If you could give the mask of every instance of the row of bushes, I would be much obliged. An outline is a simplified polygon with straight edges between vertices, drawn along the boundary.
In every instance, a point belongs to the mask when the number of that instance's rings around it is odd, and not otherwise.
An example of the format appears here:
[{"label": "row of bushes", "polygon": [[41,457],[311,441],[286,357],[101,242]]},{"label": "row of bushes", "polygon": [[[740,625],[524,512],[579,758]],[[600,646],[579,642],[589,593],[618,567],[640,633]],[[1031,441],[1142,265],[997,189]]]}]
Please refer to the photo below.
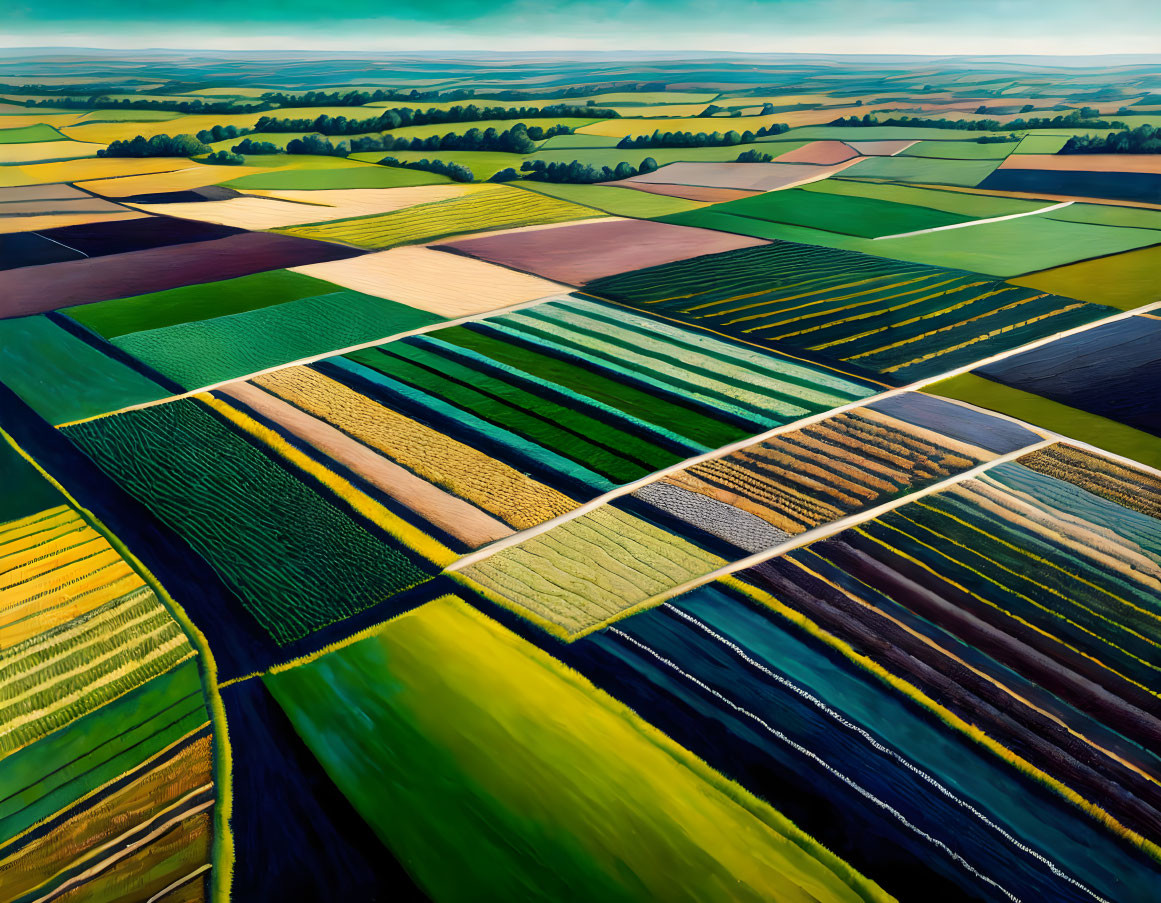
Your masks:
[{"label": "row of bushes", "polygon": [[690,147],[711,147],[734,146],[740,144],[751,143],[762,137],[777,135],[789,131],[789,126],[783,123],[776,123],[760,128],[755,131],[747,130],[741,133],[733,129],[725,133],[717,132],[712,133],[687,131],[665,132],[656,129],[651,135],[627,136],[621,139],[616,146],[622,149],[657,147],[681,148]]},{"label": "row of bushes", "polygon": [[263,116],[255,124],[253,131],[264,132],[290,132],[311,131],[326,135],[350,135],[386,131],[409,126],[495,120],[560,118],[612,118],[618,115],[615,111],[594,107],[578,107],[559,104],[542,108],[530,107],[480,107],[473,105],[457,106],[446,109],[415,110],[407,107],[386,109],[371,117],[354,119],[343,116],[320,115],[314,118],[282,118],[274,116]]},{"label": "row of bushes", "polygon": [[1124,122],[1084,118],[1079,110],[1074,109],[1069,114],[1052,117],[1034,117],[1029,119],[1017,118],[1006,123],[992,119],[970,120],[930,119],[906,116],[881,120],[869,114],[860,117],[854,116],[832,120],[830,126],[867,127],[881,126],[925,128],[974,131],[988,131],[1066,128],[1073,127],[1123,129],[1129,128]]},{"label": "row of bushes", "polygon": [[1135,128],[1111,134],[1104,137],[1081,135],[1071,137],[1058,153],[1064,154],[1113,153],[1136,154],[1154,154],[1161,153],[1161,131],[1148,123]]}]

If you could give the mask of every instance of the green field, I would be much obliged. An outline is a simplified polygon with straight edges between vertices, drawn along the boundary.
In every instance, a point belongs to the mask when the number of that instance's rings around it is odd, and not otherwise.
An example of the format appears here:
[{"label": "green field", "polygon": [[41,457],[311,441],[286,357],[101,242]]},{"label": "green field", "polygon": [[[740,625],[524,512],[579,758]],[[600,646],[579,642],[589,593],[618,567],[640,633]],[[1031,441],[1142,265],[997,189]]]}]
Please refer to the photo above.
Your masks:
[{"label": "green field", "polygon": [[1120,423],[973,374],[967,373],[929,385],[924,391],[928,393],[967,402],[1092,444],[1104,450],[1118,454],[1155,468],[1161,468],[1161,450],[1156,437]]},{"label": "green field", "polygon": [[226,316],[338,290],[337,286],[325,281],[287,270],[272,270],[238,278],[172,289],[159,292],[77,306],[68,310],[68,316],[108,339],[135,332],[162,328],[188,322]]},{"label": "green field", "polygon": [[39,414],[51,423],[57,424],[85,418],[143,402],[166,397],[169,393],[158,384],[99,351],[42,316],[0,320],[0,380],[16,392]]},{"label": "green field", "polygon": [[616,216],[647,218],[659,217],[694,209],[704,205],[699,202],[615,186],[575,184],[561,184],[533,181],[522,181],[511,185],[554,197]]},{"label": "green field", "polygon": [[67,435],[129,492],[151,508],[198,552],[235,590],[246,609],[278,644],[290,642],[375,604],[428,576],[383,535],[373,535],[346,515],[336,499],[298,479],[196,400],[190,398],[67,427]]},{"label": "green field", "polygon": [[970,221],[969,217],[925,207],[849,195],[790,189],[766,193],[710,207],[710,211],[871,238],[880,236],[944,226]]},{"label": "green field", "polygon": [[114,344],[190,390],[246,375],[295,360],[378,339],[440,321],[440,317],[415,308],[352,291],[334,291],[230,315],[167,326],[115,337]]},{"label": "green field", "polygon": [[36,143],[69,140],[53,126],[45,124],[36,124],[18,128],[4,129],[0,128],[0,144]]},{"label": "green field", "polygon": [[1015,141],[999,143],[981,143],[974,141],[950,141],[924,140],[900,152],[897,156],[949,159],[980,160],[1001,160],[1008,156],[1019,143]]},{"label": "green field", "polygon": [[428,172],[395,167],[364,165],[346,165],[341,168],[300,168],[263,173],[256,173],[220,183],[228,187],[239,189],[272,189],[295,190],[326,189],[385,188],[446,183],[450,181],[446,176]]},{"label": "green field", "polygon": [[998,165],[997,160],[962,160],[896,156],[869,158],[857,163],[842,171],[843,178],[880,180],[965,186],[975,186],[985,179]]},{"label": "green field", "polygon": [[623,902],[666,900],[808,903],[888,899],[879,889],[805,835],[774,810],[707,767],[573,671],[453,597],[443,597],[392,622],[375,635],[298,667],[264,679],[300,734],[344,794],[431,897],[444,903],[480,901],[483,887],[491,899]]},{"label": "green field", "polygon": [[892,184],[865,182],[835,178],[831,178],[802,186],[802,191],[838,194],[877,199],[892,202],[927,207],[963,215],[970,218],[989,218],[1026,212],[1048,206],[1050,202],[1001,197],[951,190],[924,188]]}]

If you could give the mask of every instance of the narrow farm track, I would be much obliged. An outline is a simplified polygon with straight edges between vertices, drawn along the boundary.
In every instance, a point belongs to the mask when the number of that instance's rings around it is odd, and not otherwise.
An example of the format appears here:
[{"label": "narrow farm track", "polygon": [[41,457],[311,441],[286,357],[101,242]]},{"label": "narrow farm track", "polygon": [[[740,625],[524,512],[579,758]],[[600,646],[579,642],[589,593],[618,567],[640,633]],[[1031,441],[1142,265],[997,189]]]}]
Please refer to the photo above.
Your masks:
[{"label": "narrow farm track", "polygon": [[969,227],[1039,215],[1059,210],[1071,206],[1075,201],[1066,201],[1039,209],[996,217],[914,231],[876,237],[872,240],[888,240]]}]

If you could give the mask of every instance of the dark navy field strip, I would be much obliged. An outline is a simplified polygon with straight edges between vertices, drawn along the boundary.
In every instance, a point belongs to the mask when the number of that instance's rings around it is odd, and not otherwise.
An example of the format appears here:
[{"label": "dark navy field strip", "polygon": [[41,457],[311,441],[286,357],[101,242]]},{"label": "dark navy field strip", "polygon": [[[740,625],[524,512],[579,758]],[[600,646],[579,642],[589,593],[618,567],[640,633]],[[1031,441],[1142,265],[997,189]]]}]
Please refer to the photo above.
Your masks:
[{"label": "dark navy field strip", "polygon": [[[471,547],[424,519],[421,514],[409,508],[359,475],[275,421],[254,410],[243,402],[224,393],[213,391],[211,395],[277,434],[290,445],[320,465],[353,485],[356,489],[374,500],[409,524],[460,554],[470,551]],[[286,471],[300,480],[310,479],[310,485],[345,512],[350,511],[351,517],[367,527],[368,531],[394,545],[401,545],[401,551],[415,554],[376,524],[352,509],[348,502],[335,494],[327,487],[306,471],[283,459]],[[253,445],[268,454],[271,450],[263,447],[262,441],[246,433]]]},{"label": "dark navy field strip", "polygon": [[57,311],[51,311],[45,314],[48,319],[74,336],[108,357],[119,362],[159,385],[167,391],[176,395],[184,394],[186,389],[110,342],[99,334],[73,319]]},{"label": "dark navy field strip", "polygon": [[352,362],[339,366],[329,361],[320,361],[310,365],[315,370],[366,397],[440,432],[457,441],[524,472],[536,480],[569,496],[578,502],[585,502],[607,491],[607,487],[592,485],[571,477],[516,449],[480,432],[466,430],[452,419],[417,403],[358,372],[356,368],[370,370]]},{"label": "dark navy field strip", "polygon": [[652,443],[681,457],[688,457],[711,449],[621,411],[552,382],[490,359],[481,354],[444,341],[433,335],[406,338],[401,342],[417,345],[445,356],[483,374],[509,383],[520,389],[552,403],[572,408],[593,418],[615,421],[617,429]]},{"label": "dark navy field strip", "polygon": [[294,729],[291,722],[259,679],[224,687],[221,694],[231,731],[233,813],[230,826],[235,850],[232,891],[237,901],[311,901],[315,903],[352,903],[356,901],[389,901],[409,903],[428,899],[337,787]]},{"label": "dark navy field strip", "polygon": [[[212,735],[211,725],[207,724],[204,728],[193,733],[162,753],[158,757],[131,769],[106,786],[82,801],[74,802],[15,841],[0,848],[0,857],[7,858],[29,844],[48,836],[70,819],[97,805],[139,779],[146,773],[159,769],[194,743]],[[187,718],[188,714],[165,726],[142,742]],[[204,714],[204,720],[209,722],[209,714]]]},{"label": "dark navy field strip", "polygon": [[[92,512],[137,557],[206,636],[222,675],[252,672],[248,664],[252,650],[269,642],[265,633],[213,568],[180,536],[104,472],[80,447],[67,440],[68,429],[57,431],[38,416],[10,389],[0,384],[0,425],[68,491],[78,504]],[[199,668],[206,668],[199,655]]]},{"label": "dark navy field strip", "polygon": [[463,324],[465,328],[516,346],[532,353],[559,360],[578,367],[595,370],[607,379],[623,383],[647,394],[657,396],[669,403],[692,411],[702,416],[709,416],[737,428],[743,433],[753,433],[766,428],[765,424],[743,416],[732,411],[719,409],[708,403],[691,398],[676,389],[668,389],[637,378],[630,374],[607,368],[600,363],[568,352],[560,347],[540,344],[529,334],[522,335],[512,332],[494,329],[486,321]]}]

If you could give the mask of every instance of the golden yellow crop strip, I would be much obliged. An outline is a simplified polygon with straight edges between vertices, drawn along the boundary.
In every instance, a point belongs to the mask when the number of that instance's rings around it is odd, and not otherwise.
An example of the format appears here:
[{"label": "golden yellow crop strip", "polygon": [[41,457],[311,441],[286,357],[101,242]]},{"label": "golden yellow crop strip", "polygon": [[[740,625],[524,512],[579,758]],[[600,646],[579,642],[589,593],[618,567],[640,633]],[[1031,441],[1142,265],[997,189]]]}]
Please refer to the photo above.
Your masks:
[{"label": "golden yellow crop strip", "polygon": [[[810,346],[811,350],[817,351],[854,341],[892,329],[918,322],[968,306],[996,294],[1015,289],[1000,289],[956,303],[935,313],[923,313],[906,320],[891,323],[887,326],[877,327],[866,332],[844,337],[821,345]],[[793,333],[771,337],[778,340],[798,335],[802,335],[840,323],[850,323],[905,309],[910,306],[958,292],[965,288],[975,288],[989,283],[977,282],[972,284],[930,294],[884,309],[864,312],[833,323],[827,323]]]},{"label": "golden yellow crop strip", "polygon": [[872,659],[854,650],[849,644],[830,633],[800,612],[787,606],[772,595],[733,576],[726,576],[720,582],[745,596],[774,611],[882,682],[933,714],[938,720],[977,743],[1025,775],[1043,784],[1088,815],[1156,860],[1161,862],[1161,846],[1122,824],[1107,812],[1059,780],[1040,769],[976,726],[968,722],[926,694],[913,684],[889,672]]},{"label": "golden yellow crop strip", "polygon": [[51,529],[67,521],[79,520],[79,516],[68,505],[62,505],[10,522],[0,527],[0,548],[19,539],[37,534],[45,530]]},{"label": "golden yellow crop strip", "polygon": [[[882,372],[888,373],[951,353],[982,341],[986,341],[998,335],[1062,314],[1085,307],[1085,303],[1077,302],[1041,315],[1007,326],[999,327],[962,343],[932,352],[911,361],[888,368]],[[1019,306],[1015,304],[1004,307],[984,316],[989,316]],[[982,319],[985,317],[978,317],[971,320]],[[1038,300],[1031,298],[1026,301]]]},{"label": "golden yellow crop strip", "polygon": [[[812,312],[789,318],[765,323],[765,327],[771,328],[826,314],[831,315],[868,304],[872,304],[930,289],[956,281],[954,278],[937,283],[917,287],[906,291],[884,296],[880,292],[904,287],[922,281],[926,281],[931,277],[926,276],[916,279],[911,279],[885,286],[880,286],[838,297],[827,297],[778,312],[779,315],[830,302],[844,301],[871,295],[871,297],[843,307]],[[732,325],[768,316],[760,312],[755,314],[728,321],[722,325]],[[761,304],[751,305],[722,313],[729,313],[764,306],[767,302]]]},{"label": "golden yellow crop strip", "polygon": [[24,641],[91,611],[112,600],[144,586],[139,575],[127,568],[121,576],[106,584],[102,583],[84,591],[61,599],[40,602],[32,612],[0,626],[0,647],[8,647]]},{"label": "golden yellow crop strip", "polygon": [[10,592],[16,592],[21,585],[27,584],[56,570],[87,560],[99,562],[103,554],[112,550],[100,535],[90,529],[69,534],[45,545],[28,550],[21,556],[22,560],[14,563],[0,574],[0,597]]},{"label": "golden yellow crop strip", "polygon": [[299,468],[316,479],[353,509],[409,548],[443,568],[459,557],[445,546],[358,490],[348,481],[340,477],[293,446],[277,433],[254,420],[230,405],[208,394],[193,396],[229,421],[253,436]]}]

